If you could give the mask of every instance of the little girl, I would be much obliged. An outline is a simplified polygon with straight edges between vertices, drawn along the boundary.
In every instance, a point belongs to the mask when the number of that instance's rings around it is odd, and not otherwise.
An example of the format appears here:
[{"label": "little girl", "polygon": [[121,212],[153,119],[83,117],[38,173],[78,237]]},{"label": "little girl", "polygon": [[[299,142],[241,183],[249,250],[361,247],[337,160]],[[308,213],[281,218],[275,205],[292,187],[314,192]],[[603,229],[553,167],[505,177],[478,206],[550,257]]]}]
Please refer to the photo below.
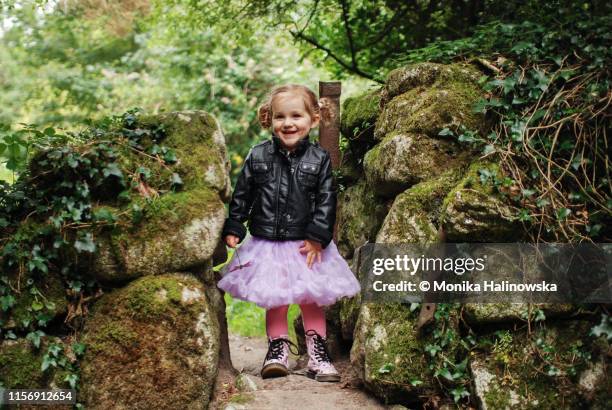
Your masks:
[{"label": "little girl", "polygon": [[263,378],[287,375],[289,346],[288,333],[287,315],[289,304],[299,304],[302,314],[309,358],[307,375],[318,381],[340,381],[340,376],[332,364],[326,345],[326,324],[323,306],[332,304],[341,296],[353,296],[360,291],[359,283],[338,251],[332,239],[336,207],[336,194],[333,182],[331,160],[328,152],[309,140],[310,129],[318,126],[322,112],[316,96],[309,88],[299,85],[285,85],[273,89],[267,101],[259,108],[258,117],[262,126],[272,131],[272,138],[254,146],[247,156],[236,184],[223,230],[223,236],[227,245],[233,248],[246,237],[246,229],[243,224],[247,219],[251,235],[236,251],[236,255],[228,265],[218,286],[236,298],[253,302],[266,309],[266,327],[269,345],[261,373]]}]

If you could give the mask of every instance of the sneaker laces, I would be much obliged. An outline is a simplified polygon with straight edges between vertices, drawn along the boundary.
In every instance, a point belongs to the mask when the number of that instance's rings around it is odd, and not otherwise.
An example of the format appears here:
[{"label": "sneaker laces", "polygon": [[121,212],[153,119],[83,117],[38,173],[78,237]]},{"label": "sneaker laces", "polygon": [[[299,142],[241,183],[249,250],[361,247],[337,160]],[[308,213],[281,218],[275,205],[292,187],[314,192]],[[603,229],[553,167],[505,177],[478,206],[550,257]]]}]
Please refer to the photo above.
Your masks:
[{"label": "sneaker laces", "polygon": [[[289,349],[289,351],[295,355],[300,355],[299,349],[300,348],[288,339],[280,337],[282,338],[277,338],[269,341],[269,346],[267,354],[263,362],[275,359],[279,361],[283,354],[283,343],[286,343]],[[292,346],[296,348],[296,351],[292,350]]]},{"label": "sneaker laces", "polygon": [[313,329],[309,329],[305,334],[309,336],[313,337],[313,345],[315,358],[317,358],[321,362],[331,362],[331,358],[325,342],[325,339]]}]

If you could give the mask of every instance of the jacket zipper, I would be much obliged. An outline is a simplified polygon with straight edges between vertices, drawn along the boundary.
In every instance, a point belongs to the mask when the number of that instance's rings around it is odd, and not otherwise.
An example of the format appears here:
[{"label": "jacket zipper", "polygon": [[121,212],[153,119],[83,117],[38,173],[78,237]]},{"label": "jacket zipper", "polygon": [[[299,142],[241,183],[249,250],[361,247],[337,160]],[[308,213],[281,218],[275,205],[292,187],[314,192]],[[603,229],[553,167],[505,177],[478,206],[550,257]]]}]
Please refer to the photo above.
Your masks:
[{"label": "jacket zipper", "polygon": [[282,214],[283,220],[282,225],[284,228],[283,238],[286,236],[288,227],[287,226],[287,208],[289,200],[291,193],[291,186],[292,186],[295,173],[295,170],[299,168],[299,164],[301,163],[302,158],[300,158],[294,168],[293,161],[290,158],[289,165],[289,179],[287,199],[285,203],[284,210]]}]

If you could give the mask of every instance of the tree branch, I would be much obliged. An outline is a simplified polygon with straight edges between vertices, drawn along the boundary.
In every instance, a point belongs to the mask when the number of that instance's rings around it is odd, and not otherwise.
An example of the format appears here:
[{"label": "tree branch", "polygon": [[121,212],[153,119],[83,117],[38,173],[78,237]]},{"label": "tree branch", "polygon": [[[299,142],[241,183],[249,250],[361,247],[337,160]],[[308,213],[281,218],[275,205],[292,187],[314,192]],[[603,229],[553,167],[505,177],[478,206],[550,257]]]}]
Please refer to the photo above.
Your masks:
[{"label": "tree branch", "polygon": [[348,9],[349,7],[346,0],[341,0],[342,13],[344,22],[345,28],[347,35],[351,56],[353,67],[357,68],[357,64],[355,54],[355,50],[353,42],[352,34],[349,22],[348,15]]},{"label": "tree branch", "polygon": [[337,56],[328,48],[320,44],[314,39],[307,36],[302,33],[290,30],[291,35],[295,38],[303,40],[312,45],[318,49],[323,51],[327,53],[327,55],[336,61],[340,65],[351,72],[376,82],[382,84],[383,82],[372,75],[361,70],[357,66],[352,66]]},{"label": "tree branch", "polygon": [[301,34],[305,31],[314,15],[316,13],[319,2],[319,0],[315,0],[313,8],[311,11],[311,12],[305,25],[304,26],[299,32]]},{"label": "tree branch", "polygon": [[369,48],[376,45],[386,37],[386,36],[396,25],[411,9],[408,6],[403,9],[395,13],[384,28],[376,38],[368,43],[362,48]]}]

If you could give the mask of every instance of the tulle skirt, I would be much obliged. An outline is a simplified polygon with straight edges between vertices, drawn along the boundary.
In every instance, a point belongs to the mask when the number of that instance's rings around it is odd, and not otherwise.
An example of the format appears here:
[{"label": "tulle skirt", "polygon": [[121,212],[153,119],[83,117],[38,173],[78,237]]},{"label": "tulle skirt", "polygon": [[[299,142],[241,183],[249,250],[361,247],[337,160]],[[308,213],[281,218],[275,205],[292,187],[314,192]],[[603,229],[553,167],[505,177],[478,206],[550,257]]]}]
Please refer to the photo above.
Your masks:
[{"label": "tulle skirt", "polygon": [[360,284],[344,259],[339,253],[333,240],[321,253],[321,263],[317,258],[310,269],[306,262],[306,255],[298,252],[304,240],[273,241],[250,235],[234,253],[233,259],[222,269],[223,278],[218,282],[218,287],[239,299],[252,302],[266,309],[291,304],[300,304],[315,303],[320,306],[330,305],[343,296],[353,296],[361,291]]}]

